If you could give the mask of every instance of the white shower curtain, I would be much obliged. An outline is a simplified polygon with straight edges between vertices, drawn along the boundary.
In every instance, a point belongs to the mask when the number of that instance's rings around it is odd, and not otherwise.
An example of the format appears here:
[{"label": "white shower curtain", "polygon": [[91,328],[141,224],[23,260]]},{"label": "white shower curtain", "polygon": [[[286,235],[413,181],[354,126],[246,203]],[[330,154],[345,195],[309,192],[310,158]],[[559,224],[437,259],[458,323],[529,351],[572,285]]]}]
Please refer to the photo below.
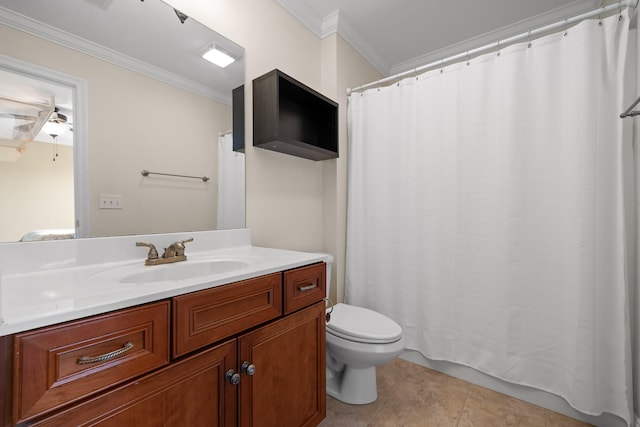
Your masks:
[{"label": "white shower curtain", "polygon": [[349,95],[349,165],[346,282],[345,301],[380,311],[401,323],[409,347],[430,358],[463,364],[511,382],[531,386],[563,396],[574,408],[589,414],[613,413],[630,422],[632,412],[631,366],[621,171],[622,136],[623,82],[629,19],[625,10],[622,19],[588,20],[560,33],[519,45],[402,81],[396,84]]},{"label": "white shower curtain", "polygon": [[233,229],[245,227],[245,164],[244,153],[233,152],[233,138],[231,132],[219,137],[218,162],[218,196],[217,229]]}]

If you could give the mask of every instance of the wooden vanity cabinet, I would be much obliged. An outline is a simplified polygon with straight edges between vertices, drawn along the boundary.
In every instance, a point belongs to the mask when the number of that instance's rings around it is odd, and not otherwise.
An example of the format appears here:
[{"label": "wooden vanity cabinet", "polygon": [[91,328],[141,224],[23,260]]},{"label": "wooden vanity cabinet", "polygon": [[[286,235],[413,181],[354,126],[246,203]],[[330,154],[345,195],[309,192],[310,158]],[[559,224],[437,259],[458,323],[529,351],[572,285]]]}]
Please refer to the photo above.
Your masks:
[{"label": "wooden vanity cabinet", "polygon": [[[325,355],[324,262],[179,296],[168,300],[28,332],[14,336],[13,425],[46,426],[236,426],[293,427],[318,425],[325,416]],[[104,343],[121,345],[131,341],[137,352],[133,356],[125,352],[86,370],[76,363],[80,353],[102,354]],[[150,357],[148,349],[156,349],[162,356],[157,366],[141,363]],[[37,355],[24,360],[26,344],[37,349],[28,351]],[[154,318],[154,326],[139,320],[147,317]],[[169,341],[173,342],[172,358],[169,363]],[[64,334],[75,328],[83,333]],[[124,369],[134,367],[137,358],[141,364],[137,369]],[[50,393],[51,385],[63,384]]]}]

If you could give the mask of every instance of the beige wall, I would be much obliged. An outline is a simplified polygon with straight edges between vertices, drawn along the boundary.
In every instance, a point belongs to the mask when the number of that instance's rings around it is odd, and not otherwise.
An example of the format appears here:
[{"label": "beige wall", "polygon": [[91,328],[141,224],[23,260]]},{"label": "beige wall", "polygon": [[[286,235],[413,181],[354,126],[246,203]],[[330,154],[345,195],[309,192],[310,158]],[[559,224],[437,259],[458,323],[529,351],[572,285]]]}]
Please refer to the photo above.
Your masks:
[{"label": "beige wall", "polygon": [[[206,98],[15,30],[0,25],[0,53],[12,57],[86,79],[88,83],[89,122],[88,129],[90,168],[90,235],[95,236],[215,229],[217,210],[217,180],[213,179],[205,185],[202,181],[154,178],[144,179],[139,172],[144,169],[155,171],[217,178],[217,133],[231,129],[231,107]],[[117,194],[123,196],[123,210],[98,210],[99,194]]]},{"label": "beige wall", "polygon": [[53,161],[53,144],[42,142],[29,142],[26,149],[16,162],[0,162],[0,192],[2,199],[0,206],[0,242],[17,241],[25,234],[36,229],[47,229],[74,228],[73,155],[72,147],[60,145],[57,146],[58,157]]},{"label": "beige wall", "polygon": [[[272,0],[226,0],[202,2],[194,0],[168,0],[170,4],[244,47],[246,52],[246,110],[247,224],[251,229],[254,245],[300,250],[329,252],[337,259],[333,274],[332,299],[342,301],[344,278],[344,247],[346,222],[347,108],[345,89],[380,78],[378,73],[347,43],[337,33],[321,40]],[[252,147],[252,80],[275,68],[281,70],[339,103],[340,159],[321,162],[315,162]]]},{"label": "beige wall", "polygon": [[[91,235],[135,234],[161,232],[210,230],[215,228],[217,221],[217,190],[218,134],[231,128],[231,108],[206,98],[121,69],[115,69],[108,76],[102,75],[95,85],[90,82],[89,107],[90,112],[91,202]],[[123,194],[124,209],[120,210],[97,210],[99,194]],[[144,178],[140,172],[144,169],[160,172],[210,177],[214,178],[206,183],[198,180],[155,176]],[[122,128],[116,124],[120,118],[127,122]],[[114,81],[121,92],[113,91]],[[92,120],[96,116],[110,120]],[[142,106],[137,99],[144,99]]]}]

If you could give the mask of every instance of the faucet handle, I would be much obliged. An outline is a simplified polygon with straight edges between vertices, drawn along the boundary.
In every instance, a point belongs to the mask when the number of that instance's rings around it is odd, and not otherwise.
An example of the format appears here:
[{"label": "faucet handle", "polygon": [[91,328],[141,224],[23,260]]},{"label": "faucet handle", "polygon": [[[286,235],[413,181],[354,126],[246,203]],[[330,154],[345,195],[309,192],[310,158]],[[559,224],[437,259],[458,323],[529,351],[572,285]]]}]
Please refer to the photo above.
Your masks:
[{"label": "faucet handle", "polygon": [[151,260],[153,259],[157,259],[159,255],[155,245],[149,243],[141,242],[136,242],[136,246],[141,247],[148,247],[149,249],[147,259]]},{"label": "faucet handle", "polygon": [[163,258],[184,257],[185,248],[185,244],[194,240],[192,238],[181,241],[177,241],[173,243],[166,248],[165,248],[164,252],[162,256]]},{"label": "faucet handle", "polygon": [[181,241],[175,243],[178,245],[184,247],[185,244],[191,242],[193,242],[194,239],[192,238],[191,238]]},{"label": "faucet handle", "polygon": [[193,241],[195,239],[191,238],[190,238],[185,240],[174,243],[176,251],[176,256],[180,256],[184,255],[185,248],[185,244]]}]

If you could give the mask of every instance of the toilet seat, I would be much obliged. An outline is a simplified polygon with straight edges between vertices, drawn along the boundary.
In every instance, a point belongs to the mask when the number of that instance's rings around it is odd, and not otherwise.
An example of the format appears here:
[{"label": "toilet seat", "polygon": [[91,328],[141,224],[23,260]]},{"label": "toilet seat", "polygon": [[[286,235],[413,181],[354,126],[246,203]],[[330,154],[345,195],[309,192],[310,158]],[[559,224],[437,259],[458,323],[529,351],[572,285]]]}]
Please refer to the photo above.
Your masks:
[{"label": "toilet seat", "polygon": [[327,323],[326,328],[327,333],[351,341],[364,343],[381,344],[391,343],[398,341],[402,336],[402,328],[395,322],[391,319],[379,313],[365,308],[340,303],[335,305],[331,314],[331,320]]}]

